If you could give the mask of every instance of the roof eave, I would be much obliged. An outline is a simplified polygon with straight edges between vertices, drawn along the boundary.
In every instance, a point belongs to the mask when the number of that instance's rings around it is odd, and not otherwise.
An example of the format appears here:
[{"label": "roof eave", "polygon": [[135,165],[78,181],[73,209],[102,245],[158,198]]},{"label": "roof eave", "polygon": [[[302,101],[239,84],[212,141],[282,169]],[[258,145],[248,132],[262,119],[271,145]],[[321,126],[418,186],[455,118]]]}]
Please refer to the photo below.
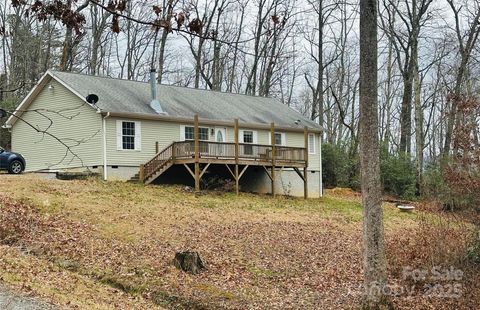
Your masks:
[{"label": "roof eave", "polygon": [[[168,122],[175,122],[187,124],[193,124],[194,122],[193,118],[176,117],[167,115],[157,115],[141,113],[121,112],[105,111],[100,112],[105,116],[108,112],[111,117],[128,118],[148,120],[156,120]],[[217,120],[200,118],[199,121],[202,125],[231,126],[234,126],[234,121],[229,121]],[[270,124],[252,123],[245,123],[241,122],[240,125],[241,127],[245,127],[253,129],[265,129],[270,130]],[[280,126],[276,126],[275,128],[282,131],[297,132],[303,132],[305,127],[301,126],[297,127]],[[308,126],[309,132],[316,133],[321,133],[323,128],[319,127],[314,127]]]}]

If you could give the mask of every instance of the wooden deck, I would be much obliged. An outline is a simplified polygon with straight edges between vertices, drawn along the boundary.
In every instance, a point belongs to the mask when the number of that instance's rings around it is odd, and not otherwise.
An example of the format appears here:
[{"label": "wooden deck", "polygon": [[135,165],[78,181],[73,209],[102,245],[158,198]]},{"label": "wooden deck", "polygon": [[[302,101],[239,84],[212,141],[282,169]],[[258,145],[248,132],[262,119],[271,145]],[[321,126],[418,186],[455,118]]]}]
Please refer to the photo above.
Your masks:
[{"label": "wooden deck", "polygon": [[[199,141],[199,159],[200,163],[212,163],[252,165],[268,166],[272,164],[273,146],[269,145],[251,144],[238,143],[238,155],[236,152],[236,143],[210,142]],[[275,159],[277,165],[287,167],[302,167],[305,165],[304,148],[300,148],[276,146]],[[175,142],[172,146],[173,159],[178,163],[192,163],[195,159],[195,141],[186,141],[184,142]]]},{"label": "wooden deck", "polygon": [[[225,165],[236,182],[238,194],[239,180],[249,166],[263,166],[272,182],[272,194],[275,195],[275,176],[276,170],[286,168],[293,168],[304,182],[305,192],[305,197],[308,197],[307,184],[307,178],[308,154],[307,150],[308,140],[308,131],[305,127],[305,147],[295,147],[242,143],[238,143],[238,121],[234,122],[235,142],[222,142],[200,141],[198,137],[198,117],[195,117],[194,126],[194,140],[174,142],[159,152],[149,161],[140,168],[140,180],[148,184],[152,182],[173,165],[184,165],[186,169],[194,178],[196,191],[200,190],[200,180],[203,175],[210,165]],[[274,141],[274,124],[271,124],[272,141]]]}]

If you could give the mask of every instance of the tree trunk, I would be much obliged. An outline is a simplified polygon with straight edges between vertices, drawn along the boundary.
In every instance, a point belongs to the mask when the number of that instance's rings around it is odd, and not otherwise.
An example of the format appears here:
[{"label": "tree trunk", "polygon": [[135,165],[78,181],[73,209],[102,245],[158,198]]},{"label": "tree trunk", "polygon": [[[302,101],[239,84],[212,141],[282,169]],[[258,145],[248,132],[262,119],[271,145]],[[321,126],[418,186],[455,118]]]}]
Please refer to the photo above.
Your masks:
[{"label": "tree trunk", "polygon": [[[317,103],[315,104],[318,108],[318,113],[319,123],[322,127],[324,124],[324,86],[323,77],[324,73],[323,54],[323,39],[324,41],[323,34],[324,25],[323,16],[323,0],[319,1],[318,24],[319,22],[318,29],[318,72],[317,91],[318,95],[317,96]],[[321,138],[324,137],[322,133]]]},{"label": "tree trunk", "polygon": [[233,87],[235,80],[235,76],[238,59],[238,52],[239,42],[241,38],[244,20],[245,14],[245,7],[242,6],[241,16],[240,18],[239,29],[236,38],[234,46],[234,53],[232,67],[230,75],[230,79],[227,91],[229,92],[233,92]]},{"label": "tree trunk", "polygon": [[[80,42],[73,39],[73,30],[72,26],[67,25],[66,30],[62,53],[61,60],[59,67],[60,71],[71,71],[73,64],[73,53],[74,47]],[[84,4],[79,5],[75,11],[76,13],[80,12],[88,6],[90,2],[87,0],[82,3]],[[72,5],[72,0],[68,0],[65,4],[69,7],[73,6]]]},{"label": "tree trunk", "polygon": [[59,67],[60,72],[61,71],[66,71],[68,68],[68,64],[71,57],[72,51],[72,46],[71,48],[73,32],[72,28],[67,26],[67,27],[64,40],[63,45],[61,60]]},{"label": "tree trunk", "polygon": [[386,270],[386,261],[384,243],[383,212],[381,206],[382,191],[380,175],[378,130],[377,67],[378,58],[377,27],[377,0],[360,0],[360,7],[360,129],[360,161],[363,213],[363,254],[365,306],[372,308],[376,308],[385,301],[386,296],[383,294],[387,279]]},{"label": "tree trunk", "polygon": [[423,122],[424,118],[422,105],[421,102],[421,81],[418,68],[418,61],[416,61],[414,72],[414,95],[415,117],[415,122],[416,162],[416,185],[417,195],[421,195],[422,191],[422,187],[423,165],[424,158],[423,154],[424,146],[424,133]]},{"label": "tree trunk", "polygon": [[[157,80],[158,84],[161,84],[162,82],[164,72],[165,62],[165,51],[168,34],[168,30],[164,28],[162,31],[158,53],[158,68],[157,73],[158,71]],[[171,22],[173,17],[173,0],[168,0],[167,2],[163,0],[163,7],[164,17],[167,21]]]},{"label": "tree trunk", "polygon": [[212,90],[219,91],[221,90],[221,62],[220,58],[221,48],[221,44],[217,42],[215,42],[214,47],[213,65],[212,72]]},{"label": "tree trunk", "polygon": [[409,62],[410,62],[406,71],[404,72],[403,77],[404,88],[401,107],[400,125],[401,129],[400,144],[399,149],[400,153],[410,153],[411,145],[411,122],[412,102],[413,80],[413,70],[412,57]]},{"label": "tree trunk", "polygon": [[158,66],[159,64],[157,79],[157,81],[160,85],[162,82],[164,72],[165,62],[165,50],[168,33],[167,29],[163,29],[161,38],[160,42],[158,58]]}]

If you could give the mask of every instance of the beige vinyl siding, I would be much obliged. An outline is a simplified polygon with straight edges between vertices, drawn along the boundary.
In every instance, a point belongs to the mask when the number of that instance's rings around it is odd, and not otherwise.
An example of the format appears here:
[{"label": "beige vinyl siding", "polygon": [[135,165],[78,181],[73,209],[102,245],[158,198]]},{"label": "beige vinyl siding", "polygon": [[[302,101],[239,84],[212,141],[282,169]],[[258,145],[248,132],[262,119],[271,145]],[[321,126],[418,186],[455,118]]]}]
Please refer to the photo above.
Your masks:
[{"label": "beige vinyl siding", "polygon": [[[162,150],[174,141],[180,141],[180,124],[170,122],[166,122],[151,120],[146,120],[108,117],[106,120],[107,134],[107,161],[109,166],[113,165],[124,166],[138,166],[147,162],[155,155],[155,145],[157,141],[159,144],[159,149]],[[117,120],[124,121],[131,121],[140,122],[141,126],[141,130],[140,134],[141,140],[141,146],[140,150],[121,150],[117,149]]]},{"label": "beige vinyl siding", "polygon": [[[149,120],[140,120],[113,118],[107,118],[107,147],[108,165],[129,166],[138,166],[150,160],[155,154],[155,143],[159,142],[159,149],[162,150],[174,141],[180,141],[184,139],[181,136],[181,127],[187,124]],[[141,122],[141,151],[129,150],[117,150],[117,120]],[[285,134],[286,146],[299,147],[304,147],[304,135],[300,132],[293,132],[281,131]],[[262,130],[245,128],[240,126],[239,130],[251,130],[257,132],[257,144],[270,144],[270,130]],[[309,155],[309,170],[320,170],[320,161],[318,139],[318,134],[316,134],[316,155]],[[234,128],[226,126],[226,142],[234,142]],[[211,130],[215,126],[204,126],[200,123],[200,127],[208,127],[210,132],[210,141],[215,141],[215,136],[211,134]],[[220,128],[225,128],[224,126],[216,126]]]},{"label": "beige vinyl siding", "polygon": [[[50,124],[49,119],[53,121],[48,131],[70,147],[79,158],[73,156],[64,145],[52,137],[39,133],[21,120],[17,120],[12,128],[12,147],[13,151],[20,153],[25,157],[27,165],[26,170],[33,171],[49,169],[53,170],[86,166],[97,166],[102,164],[102,129],[101,116],[90,106],[85,103],[73,93],[53,79],[38,95],[22,116],[23,120],[42,130],[46,130]],[[47,118],[33,110],[43,113]],[[48,89],[49,84],[54,89]]]}]

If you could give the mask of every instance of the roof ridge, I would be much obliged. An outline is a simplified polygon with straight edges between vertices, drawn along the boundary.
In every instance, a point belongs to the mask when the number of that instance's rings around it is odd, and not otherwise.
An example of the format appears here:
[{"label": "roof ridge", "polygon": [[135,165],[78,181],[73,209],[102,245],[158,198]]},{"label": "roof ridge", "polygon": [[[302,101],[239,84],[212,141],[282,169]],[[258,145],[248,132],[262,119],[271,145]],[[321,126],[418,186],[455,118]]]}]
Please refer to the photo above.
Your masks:
[{"label": "roof ridge", "polygon": [[[161,84],[157,82],[157,85],[164,87],[170,87],[186,89],[194,91],[209,92],[239,96],[244,96],[248,97],[264,99],[268,99],[276,102],[282,104],[278,98],[272,97],[268,97],[238,93],[223,91],[207,89],[203,89],[185,86],[166,84]],[[60,74],[64,74],[79,75],[88,77],[105,79],[136,83],[149,84],[149,82],[136,80],[131,80],[120,78],[107,76],[93,75],[77,72],[71,72],[61,71],[50,69],[48,70],[54,75],[58,73]]]}]

